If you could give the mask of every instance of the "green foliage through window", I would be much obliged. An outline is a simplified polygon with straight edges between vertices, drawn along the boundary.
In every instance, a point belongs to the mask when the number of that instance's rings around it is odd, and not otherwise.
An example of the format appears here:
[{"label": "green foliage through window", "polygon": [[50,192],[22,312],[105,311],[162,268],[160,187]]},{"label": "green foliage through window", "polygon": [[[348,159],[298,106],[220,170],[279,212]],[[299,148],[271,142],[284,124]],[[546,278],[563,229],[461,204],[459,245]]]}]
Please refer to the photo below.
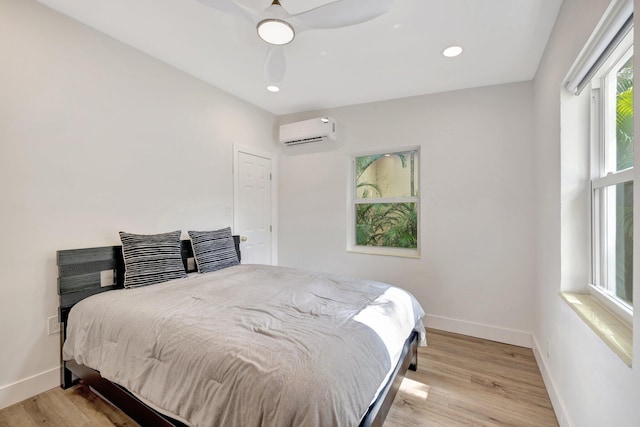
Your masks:
[{"label": "green foliage through window", "polygon": [[[622,185],[616,185],[616,296],[630,304],[633,302],[633,183],[629,182]],[[634,133],[633,122],[634,111],[633,106],[633,56],[617,71],[616,111],[616,162],[617,170],[622,170],[633,167],[633,137]]]},{"label": "green foliage through window", "polygon": [[355,222],[356,246],[369,246],[416,249],[418,245],[418,169],[419,159],[417,151],[383,153],[355,158],[356,189]]},{"label": "green foliage through window", "polygon": [[415,203],[386,203],[382,204],[357,204],[356,209],[356,244],[366,246],[379,246],[405,248],[417,248],[417,212]]}]

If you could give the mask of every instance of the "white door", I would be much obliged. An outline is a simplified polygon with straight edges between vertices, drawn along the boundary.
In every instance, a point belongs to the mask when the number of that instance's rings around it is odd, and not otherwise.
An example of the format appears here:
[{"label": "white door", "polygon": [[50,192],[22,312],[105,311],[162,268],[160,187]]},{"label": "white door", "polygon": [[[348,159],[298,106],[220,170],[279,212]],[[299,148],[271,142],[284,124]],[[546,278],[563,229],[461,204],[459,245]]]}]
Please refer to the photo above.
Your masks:
[{"label": "white door", "polygon": [[236,228],[235,232],[241,236],[241,246],[242,264],[272,264],[271,249],[271,176],[271,159],[266,157],[247,152],[240,149],[237,153],[237,163],[234,169],[236,176]]}]

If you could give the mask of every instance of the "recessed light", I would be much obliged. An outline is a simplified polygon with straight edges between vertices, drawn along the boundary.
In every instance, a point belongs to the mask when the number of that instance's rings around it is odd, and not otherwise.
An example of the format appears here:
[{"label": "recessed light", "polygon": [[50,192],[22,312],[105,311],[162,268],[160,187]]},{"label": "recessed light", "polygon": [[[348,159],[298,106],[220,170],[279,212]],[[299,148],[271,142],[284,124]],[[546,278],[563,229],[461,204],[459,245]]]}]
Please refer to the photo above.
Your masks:
[{"label": "recessed light", "polygon": [[459,55],[463,52],[463,48],[459,46],[451,46],[443,50],[442,54],[446,57],[455,57]]},{"label": "recessed light", "polygon": [[273,85],[270,85],[265,88],[270,92],[275,93],[280,91],[280,88],[277,86]]}]

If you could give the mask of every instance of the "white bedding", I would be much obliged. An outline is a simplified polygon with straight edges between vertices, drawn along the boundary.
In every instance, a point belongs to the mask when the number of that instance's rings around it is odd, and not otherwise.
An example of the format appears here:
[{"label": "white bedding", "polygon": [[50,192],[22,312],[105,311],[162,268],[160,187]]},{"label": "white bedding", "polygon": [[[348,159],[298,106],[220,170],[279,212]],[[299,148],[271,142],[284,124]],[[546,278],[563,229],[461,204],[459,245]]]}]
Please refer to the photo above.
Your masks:
[{"label": "white bedding", "polygon": [[153,405],[196,426],[356,426],[399,358],[405,340],[414,328],[420,333],[420,344],[425,345],[422,308],[409,293],[385,284],[272,266],[242,265],[218,271],[141,288],[104,292],[81,301],[71,310],[62,357],[101,371],[102,376],[125,387]]}]

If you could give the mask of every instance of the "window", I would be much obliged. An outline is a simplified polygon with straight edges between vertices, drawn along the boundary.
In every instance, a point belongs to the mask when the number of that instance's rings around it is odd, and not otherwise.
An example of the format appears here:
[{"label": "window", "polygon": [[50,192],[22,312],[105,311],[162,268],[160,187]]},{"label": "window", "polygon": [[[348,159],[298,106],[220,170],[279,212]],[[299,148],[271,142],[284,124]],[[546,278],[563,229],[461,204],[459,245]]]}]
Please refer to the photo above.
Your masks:
[{"label": "window", "polygon": [[634,160],[633,137],[633,30],[630,30],[597,71],[591,81],[592,113],[592,178],[591,183],[592,219],[592,290],[611,308],[629,322],[632,316],[633,294],[633,175]]},{"label": "window", "polygon": [[352,157],[351,191],[349,239],[349,251],[386,255],[409,256],[419,256],[419,148],[397,150],[356,155]]},{"label": "window", "polygon": [[561,276],[560,285],[562,297],[587,325],[630,367],[633,359],[633,301],[632,278],[634,274],[633,253],[638,254],[637,241],[634,242],[634,203],[640,202],[640,189],[634,182],[635,173],[633,115],[633,0],[612,0],[607,9],[569,70],[560,93],[561,110],[561,181],[560,192],[561,199],[560,222]]}]

